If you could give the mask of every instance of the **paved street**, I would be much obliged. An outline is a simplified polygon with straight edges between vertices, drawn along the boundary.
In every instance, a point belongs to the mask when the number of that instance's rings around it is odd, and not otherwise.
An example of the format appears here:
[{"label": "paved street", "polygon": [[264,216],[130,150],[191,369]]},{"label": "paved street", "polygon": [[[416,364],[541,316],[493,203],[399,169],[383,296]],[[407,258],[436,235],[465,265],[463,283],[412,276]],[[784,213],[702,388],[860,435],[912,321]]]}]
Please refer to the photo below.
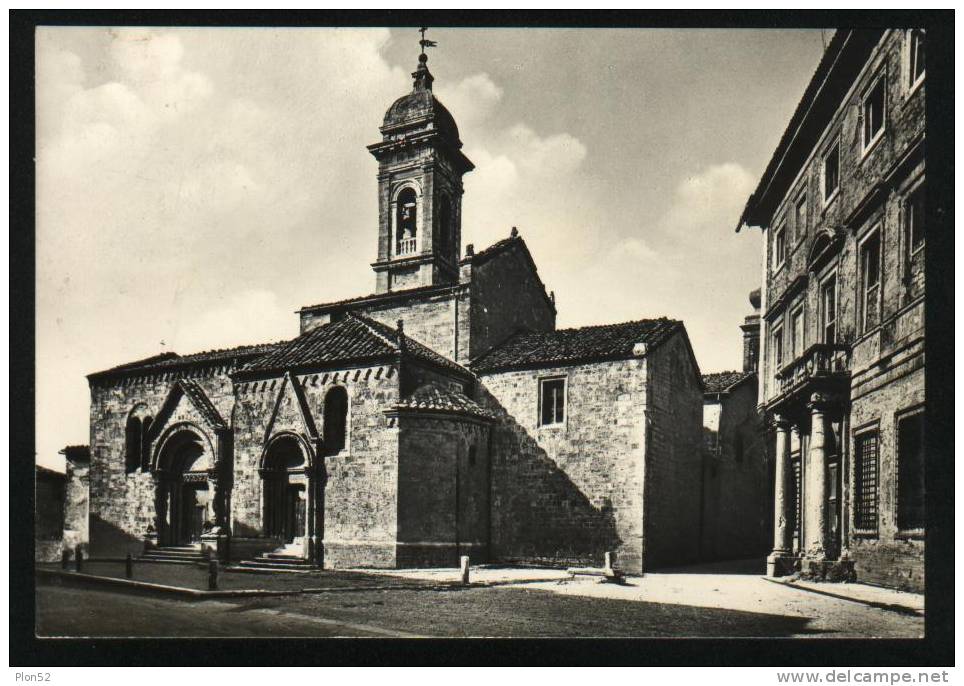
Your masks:
[{"label": "paved street", "polygon": [[38,634],[56,636],[367,636],[390,637],[421,636],[667,637],[674,636],[743,637],[785,636],[804,637],[915,637],[924,634],[923,616],[886,610],[771,583],[757,575],[737,574],[650,574],[625,586],[598,584],[591,580],[562,583],[557,581],[442,591],[405,589],[191,602],[88,589],[47,586],[38,587]]}]

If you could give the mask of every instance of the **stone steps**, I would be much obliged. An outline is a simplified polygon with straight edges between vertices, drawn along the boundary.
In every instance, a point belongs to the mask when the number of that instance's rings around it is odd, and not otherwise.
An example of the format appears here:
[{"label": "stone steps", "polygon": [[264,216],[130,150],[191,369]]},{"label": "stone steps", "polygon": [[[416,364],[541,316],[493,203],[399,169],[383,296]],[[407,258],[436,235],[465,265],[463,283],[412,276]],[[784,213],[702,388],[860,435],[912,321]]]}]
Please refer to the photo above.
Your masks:
[{"label": "stone steps", "polygon": [[293,546],[289,544],[270,552],[263,553],[254,558],[238,562],[233,568],[239,571],[256,571],[271,572],[275,571],[286,572],[308,572],[318,568],[301,555],[301,545]]},{"label": "stone steps", "polygon": [[191,546],[172,546],[168,547],[162,547],[146,550],[142,555],[137,558],[139,561],[158,562],[162,563],[191,565],[198,564],[203,564],[208,561],[199,548]]}]

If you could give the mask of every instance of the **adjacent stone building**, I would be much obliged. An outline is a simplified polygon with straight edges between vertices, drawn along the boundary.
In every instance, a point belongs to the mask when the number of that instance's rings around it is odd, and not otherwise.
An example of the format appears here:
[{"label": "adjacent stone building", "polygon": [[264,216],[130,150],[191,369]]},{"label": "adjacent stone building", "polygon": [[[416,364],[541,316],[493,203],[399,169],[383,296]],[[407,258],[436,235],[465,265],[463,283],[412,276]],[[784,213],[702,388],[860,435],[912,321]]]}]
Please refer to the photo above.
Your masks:
[{"label": "adjacent stone building", "polygon": [[66,460],[66,472],[60,472],[37,466],[35,484],[35,512],[36,516],[35,557],[36,561],[58,561],[64,550],[76,555],[77,549],[85,550],[88,542],[88,507],[89,493],[88,472],[90,459],[88,446],[68,446],[61,451]]},{"label": "adjacent stone building", "polygon": [[168,353],[89,375],[91,402],[90,531],[92,555],[115,555],[155,547],[207,546],[232,561],[271,551],[330,567],[452,565],[462,553],[475,560],[601,563],[604,551],[616,551],[621,568],[629,572],[698,559],[699,549],[702,383],[683,323],[663,318],[557,331],[555,297],[546,290],[528,248],[517,231],[483,251],[461,250],[462,176],[474,167],[463,152],[456,121],[432,93],[432,77],[422,54],[411,91],[391,105],[380,128],[382,139],[368,148],[377,161],[379,215],[374,294],[300,309],[301,334],[292,341],[185,355]]},{"label": "adjacent stone building", "polygon": [[739,224],[763,229],[764,261],[760,397],[776,431],[774,538],[768,573],[780,576],[799,568],[812,576],[848,578],[916,590],[924,587],[924,438],[925,130],[925,32],[910,30],[840,30],[834,35],[757,188],[749,199]]},{"label": "adjacent stone building", "polygon": [[700,525],[700,558],[706,560],[719,560],[762,557],[768,553],[772,536],[771,465],[767,448],[767,435],[762,416],[758,409],[757,364],[759,344],[759,322],[760,290],[749,294],[754,310],[740,327],[743,332],[743,370],[703,374],[703,456]]}]

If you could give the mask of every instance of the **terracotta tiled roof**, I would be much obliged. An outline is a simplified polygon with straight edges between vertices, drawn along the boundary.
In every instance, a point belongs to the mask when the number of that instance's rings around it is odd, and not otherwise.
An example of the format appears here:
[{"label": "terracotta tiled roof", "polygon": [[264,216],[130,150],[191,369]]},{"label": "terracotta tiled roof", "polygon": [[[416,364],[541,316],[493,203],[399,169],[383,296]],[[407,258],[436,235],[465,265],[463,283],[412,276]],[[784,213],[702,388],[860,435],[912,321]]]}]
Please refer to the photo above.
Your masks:
[{"label": "terracotta tiled roof", "polygon": [[482,418],[491,419],[494,415],[460,392],[440,387],[435,384],[427,384],[420,387],[408,397],[400,401],[394,408],[398,411],[426,411],[468,415]]},{"label": "terracotta tiled roof", "polygon": [[174,352],[164,353],[137,361],[121,365],[88,375],[88,379],[95,379],[118,375],[156,373],[195,366],[202,366],[218,363],[231,363],[235,360],[246,360],[264,354],[276,348],[283,343],[268,343],[266,344],[247,345],[232,348],[211,350],[182,356]]},{"label": "terracotta tiled roof", "polygon": [[716,394],[726,392],[739,383],[754,375],[754,372],[731,371],[726,371],[717,373],[705,374],[702,376],[704,387],[705,394]]},{"label": "terracotta tiled roof", "polygon": [[460,262],[465,263],[480,264],[494,257],[503,252],[515,244],[523,241],[517,233],[507,238],[500,240],[488,247],[471,255],[466,255]]},{"label": "terracotta tiled roof", "polygon": [[[240,370],[241,374],[257,372],[279,371],[389,357],[399,354],[401,337],[398,330],[358,314],[349,312],[344,318],[318,327],[279,347],[270,353],[251,362]],[[404,336],[404,347],[406,354],[434,365],[443,367],[465,375],[471,375],[467,369],[408,337]]]},{"label": "terracotta tiled roof", "polygon": [[66,475],[65,473],[39,465],[35,465],[36,474],[38,478],[43,478],[59,480],[65,479]]},{"label": "terracotta tiled roof", "polygon": [[301,312],[323,311],[343,308],[354,305],[366,305],[394,300],[403,300],[412,297],[437,293],[446,293],[458,288],[460,284],[434,284],[427,286],[420,286],[415,288],[371,294],[328,303],[324,303],[301,307]]},{"label": "terracotta tiled roof", "polygon": [[496,370],[541,366],[607,359],[617,359],[633,357],[635,344],[644,343],[649,348],[654,347],[683,326],[681,321],[664,318],[633,321],[617,324],[593,326],[536,333],[520,333],[475,360],[472,365],[474,371],[485,372]]}]

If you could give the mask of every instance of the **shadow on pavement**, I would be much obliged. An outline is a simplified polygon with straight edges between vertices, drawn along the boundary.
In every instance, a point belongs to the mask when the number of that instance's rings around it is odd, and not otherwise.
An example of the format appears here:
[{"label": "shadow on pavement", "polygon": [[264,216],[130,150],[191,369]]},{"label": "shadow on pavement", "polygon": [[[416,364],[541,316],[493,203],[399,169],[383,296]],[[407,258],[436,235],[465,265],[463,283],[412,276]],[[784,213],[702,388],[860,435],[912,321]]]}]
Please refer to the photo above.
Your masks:
[{"label": "shadow on pavement", "polygon": [[766,557],[746,559],[706,562],[679,567],[670,567],[653,570],[654,573],[665,574],[718,574],[741,575],[752,575],[761,576],[766,573]]}]

